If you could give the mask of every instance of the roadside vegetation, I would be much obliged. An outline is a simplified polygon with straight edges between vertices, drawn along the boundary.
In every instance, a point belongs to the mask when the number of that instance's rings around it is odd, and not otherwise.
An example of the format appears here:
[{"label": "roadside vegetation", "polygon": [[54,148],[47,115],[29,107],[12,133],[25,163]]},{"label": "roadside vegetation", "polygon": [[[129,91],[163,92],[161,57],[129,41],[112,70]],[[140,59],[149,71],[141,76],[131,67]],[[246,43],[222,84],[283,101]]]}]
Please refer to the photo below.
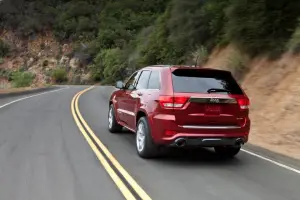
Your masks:
[{"label": "roadside vegetation", "polygon": [[[292,0],[250,0],[148,0],[144,1],[128,0],[119,1],[97,0],[82,1],[78,0],[25,0],[8,9],[0,9],[0,29],[13,30],[19,37],[28,38],[34,38],[35,34],[49,31],[53,31],[58,41],[76,44],[84,44],[87,63],[92,74],[91,80],[111,83],[126,76],[126,72],[134,70],[147,65],[156,64],[195,64],[196,59],[200,65],[204,65],[209,55],[214,48],[234,44],[237,48],[241,55],[232,55],[228,62],[239,74],[245,71],[248,58],[263,54],[268,54],[273,58],[279,57],[284,51],[289,50],[299,53],[299,32],[300,2]],[[66,76],[60,68],[52,73],[53,78],[59,82],[66,81]],[[0,40],[0,60],[8,53],[9,47]],[[247,60],[242,56],[246,54]]]},{"label": "roadside vegetation", "polygon": [[11,75],[12,83],[15,88],[25,87],[29,87],[32,83],[34,78],[35,78],[35,75],[29,72],[16,71],[18,72],[13,72]]},{"label": "roadside vegetation", "polygon": [[53,82],[60,84],[58,83],[63,83],[67,81],[68,80],[67,75],[67,73],[65,69],[61,68],[57,68],[53,70],[51,74],[52,78],[55,81]]}]

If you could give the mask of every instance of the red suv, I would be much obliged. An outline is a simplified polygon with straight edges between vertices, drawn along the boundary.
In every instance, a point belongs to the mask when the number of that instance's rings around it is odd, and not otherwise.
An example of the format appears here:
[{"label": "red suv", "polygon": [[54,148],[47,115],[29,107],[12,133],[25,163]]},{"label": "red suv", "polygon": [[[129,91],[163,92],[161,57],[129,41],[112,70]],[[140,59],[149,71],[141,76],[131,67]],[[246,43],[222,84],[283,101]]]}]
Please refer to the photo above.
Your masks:
[{"label": "red suv", "polygon": [[195,67],[173,66],[149,66],[133,73],[125,84],[121,81],[116,82],[117,90],[112,93],[109,102],[108,125],[109,131],[113,133],[121,132],[124,127],[136,133],[136,147],[138,155],[144,158],[149,158],[158,155],[160,147],[188,147],[192,146],[213,147],[216,153],[226,157],[233,157],[239,152],[242,145],[247,142],[250,129],[249,108],[249,99],[229,71]]}]

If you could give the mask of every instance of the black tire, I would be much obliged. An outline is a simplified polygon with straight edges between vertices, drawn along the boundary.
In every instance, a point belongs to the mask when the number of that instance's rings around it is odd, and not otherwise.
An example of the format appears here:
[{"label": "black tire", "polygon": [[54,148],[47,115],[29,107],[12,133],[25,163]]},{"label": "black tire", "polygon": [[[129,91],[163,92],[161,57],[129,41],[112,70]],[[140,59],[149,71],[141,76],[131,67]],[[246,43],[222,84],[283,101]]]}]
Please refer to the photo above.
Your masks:
[{"label": "black tire", "polygon": [[[121,132],[123,127],[120,125],[118,123],[115,117],[115,113],[113,105],[111,104],[109,108],[108,117],[108,130],[112,133],[116,133]],[[111,126],[109,121],[110,119],[109,120],[110,116],[110,111],[111,113]]]},{"label": "black tire", "polygon": [[[153,158],[157,157],[159,154],[159,147],[154,143],[151,134],[151,130],[148,121],[146,117],[141,117],[138,122],[137,124],[136,139],[136,149],[139,156],[146,159]],[[142,124],[144,128],[144,134],[145,138],[143,143],[144,145],[142,149],[139,149],[138,140],[138,134],[139,136],[138,129],[140,124]]]},{"label": "black tire", "polygon": [[214,147],[216,153],[220,156],[224,158],[232,158],[236,156],[239,152],[241,148],[240,146],[223,146],[219,147]]}]

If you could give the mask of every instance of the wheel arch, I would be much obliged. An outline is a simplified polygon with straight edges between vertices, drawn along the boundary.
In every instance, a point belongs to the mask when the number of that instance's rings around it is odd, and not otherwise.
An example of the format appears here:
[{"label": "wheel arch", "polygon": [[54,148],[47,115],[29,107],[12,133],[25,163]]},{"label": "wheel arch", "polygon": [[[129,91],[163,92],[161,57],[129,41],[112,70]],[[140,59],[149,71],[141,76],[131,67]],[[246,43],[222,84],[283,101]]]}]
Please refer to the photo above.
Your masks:
[{"label": "wheel arch", "polygon": [[142,109],[138,110],[138,111],[136,115],[136,126],[138,122],[141,117],[148,117],[147,112],[145,110]]}]

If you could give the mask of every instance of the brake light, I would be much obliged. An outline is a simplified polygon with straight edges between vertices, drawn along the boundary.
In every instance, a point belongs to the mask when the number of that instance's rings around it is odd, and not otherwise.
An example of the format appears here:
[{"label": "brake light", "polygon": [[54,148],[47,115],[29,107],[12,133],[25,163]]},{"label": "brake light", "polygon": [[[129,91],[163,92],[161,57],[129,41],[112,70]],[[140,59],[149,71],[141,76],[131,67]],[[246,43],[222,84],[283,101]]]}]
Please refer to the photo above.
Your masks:
[{"label": "brake light", "polygon": [[166,130],[165,133],[166,136],[173,136],[178,132],[170,130]]},{"label": "brake light", "polygon": [[189,98],[190,97],[178,96],[160,96],[159,98],[159,102],[162,107],[165,108],[182,108],[185,104]]},{"label": "brake light", "polygon": [[241,109],[249,109],[250,102],[248,98],[240,98],[242,99],[238,99],[238,103]]}]

